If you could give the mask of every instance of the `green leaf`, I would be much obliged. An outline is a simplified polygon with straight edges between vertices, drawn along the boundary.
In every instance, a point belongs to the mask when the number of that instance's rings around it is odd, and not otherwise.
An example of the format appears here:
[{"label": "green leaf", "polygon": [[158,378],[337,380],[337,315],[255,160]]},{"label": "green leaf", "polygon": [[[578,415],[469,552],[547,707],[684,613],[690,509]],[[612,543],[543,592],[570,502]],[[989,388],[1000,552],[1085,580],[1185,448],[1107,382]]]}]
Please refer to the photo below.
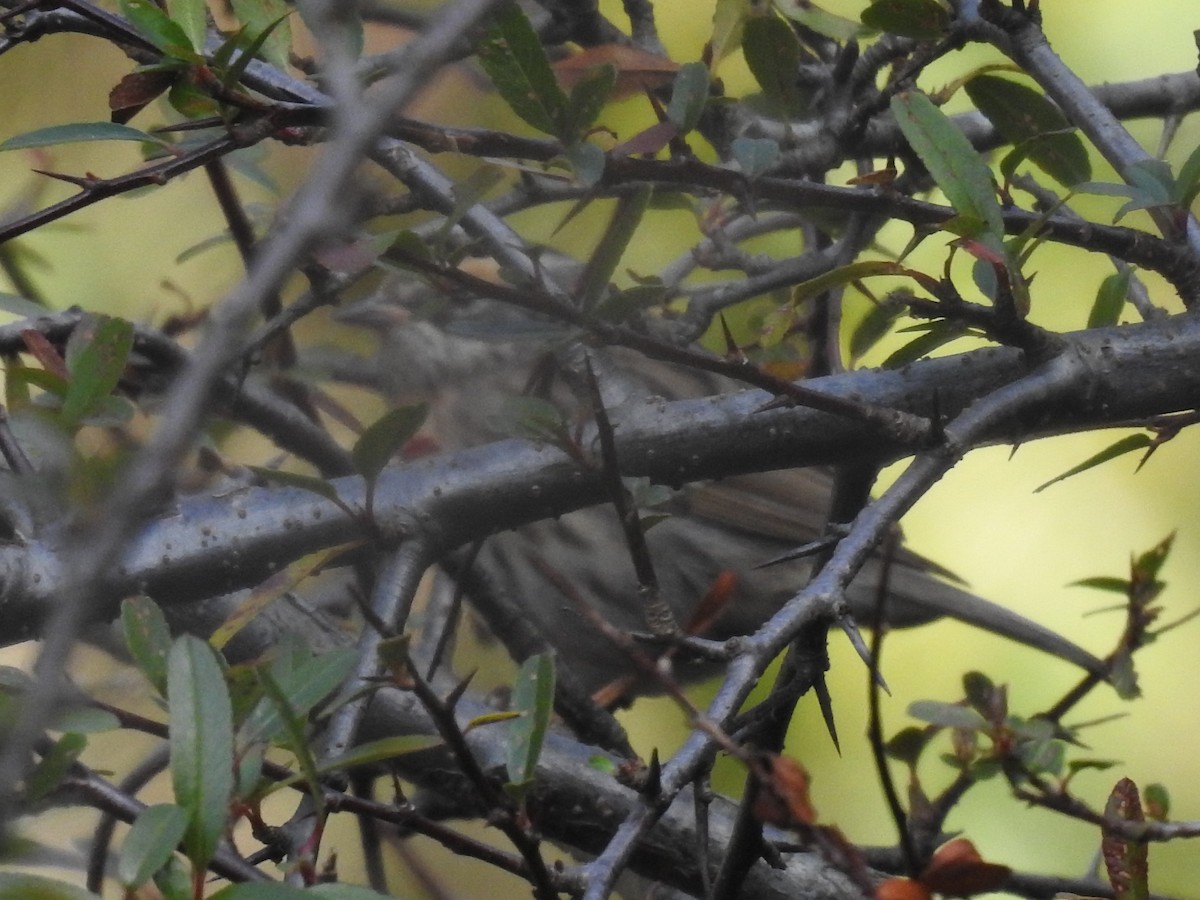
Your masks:
[{"label": "green leaf", "polygon": [[1160,783],[1151,783],[1144,788],[1142,792],[1143,800],[1145,804],[1147,817],[1159,821],[1166,821],[1169,817],[1171,803],[1169,792],[1166,786]]},{"label": "green leaf", "polygon": [[714,72],[719,62],[738,49],[741,45],[743,30],[750,4],[747,0],[716,0],[713,17],[713,29],[709,43]]},{"label": "green leaf", "polygon": [[604,298],[614,274],[647,209],[652,193],[652,187],[642,185],[630,194],[618,198],[611,219],[580,276],[577,288],[579,305],[586,312],[593,312],[599,303]]},{"label": "green leaf", "polygon": [[513,436],[553,442],[559,441],[566,432],[567,425],[560,409],[548,400],[530,396],[517,396],[505,398],[502,409],[495,423],[499,432]]},{"label": "green leaf", "polygon": [[1116,325],[1126,302],[1132,270],[1126,267],[1105,278],[1098,290],[1096,298],[1088,318],[1087,327],[1092,328]]},{"label": "green leaf", "polygon": [[603,175],[606,162],[605,153],[597,146],[586,140],[567,148],[564,157],[581,186],[588,188],[592,187],[599,183]]},{"label": "green leaf", "polygon": [[[279,652],[267,670],[286,708],[301,716],[305,716],[319,703],[335,691],[354,669],[357,659],[355,651],[349,648],[336,649],[315,655],[300,643],[285,646],[285,652]],[[277,704],[264,696],[245,720],[238,732],[238,745],[275,741],[284,734],[285,724]]]},{"label": "green leaf", "polygon": [[994,702],[996,688],[993,682],[983,673],[973,671],[966,673],[963,677],[964,692],[970,706],[984,717],[988,717],[991,708]]},{"label": "green leaf", "polygon": [[364,48],[365,36],[359,3],[338,4],[339,23],[342,27],[337,35],[330,34],[324,18],[319,18],[316,14],[319,7],[309,3],[296,3],[295,8],[309,31],[315,33],[323,27],[322,40],[327,41],[336,39],[340,41],[346,54],[354,60],[361,59]]},{"label": "green leaf", "polygon": [[907,708],[908,716],[946,728],[962,728],[971,730],[982,731],[987,729],[987,722],[977,711],[961,705],[934,701],[916,701]]},{"label": "green leaf", "polygon": [[[374,766],[405,755],[419,752],[444,745],[441,739],[431,735],[403,735],[364,743],[343,754],[325,760],[316,770],[317,775],[325,775],[365,766]],[[286,779],[273,781],[265,793],[270,794],[291,786],[303,779],[304,775],[297,773]]]},{"label": "green leaf", "polygon": [[1118,654],[1112,663],[1110,680],[1118,697],[1124,700],[1134,700],[1141,696],[1141,693],[1133,658],[1129,652]]},{"label": "green leaf", "polygon": [[924,327],[924,333],[894,352],[883,362],[882,367],[886,369],[896,369],[922,358],[936,349],[967,334],[967,327],[958,321],[946,320]]},{"label": "green leaf", "polygon": [[1139,555],[1134,561],[1131,567],[1131,574],[1135,581],[1142,582],[1149,582],[1157,579],[1162,567],[1168,558],[1174,541],[1175,533],[1173,532],[1152,548]]},{"label": "green leaf", "polygon": [[68,355],[67,362],[72,378],[62,405],[61,414],[64,423],[69,428],[75,427],[89,416],[99,411],[117,386],[124,372],[133,344],[134,333],[131,323],[119,318],[99,317],[91,322],[86,322],[75,333],[85,335],[85,342],[77,353]]},{"label": "green leaf", "polygon": [[909,92],[892,97],[891,108],[899,127],[913,149],[959,215],[982,222],[986,243],[994,249],[1001,250],[1004,231],[1000,208],[994,192],[991,174],[978,153],[963,134],[924,94]]},{"label": "green leaf", "polygon": [[910,726],[903,729],[887,741],[884,749],[888,757],[904,763],[910,767],[915,766],[932,736],[930,730],[915,726]]},{"label": "green leaf", "polygon": [[936,40],[945,35],[950,23],[949,13],[935,0],[877,0],[862,12],[861,21],[866,27],[920,40]]},{"label": "green leaf", "polygon": [[852,359],[859,359],[890,331],[892,326],[903,313],[903,308],[900,304],[880,303],[874,305],[854,329],[850,337],[849,350]]},{"label": "green leaf", "polygon": [[248,883],[228,886],[213,894],[209,900],[310,900],[314,897],[328,897],[332,900],[389,900],[388,896],[380,894],[363,887],[341,884],[323,884],[310,888],[302,889],[280,884],[261,883],[255,884]]},{"label": "green leaf", "polygon": [[187,829],[187,815],[181,807],[170,804],[160,804],[146,808],[140,813],[122,844],[116,871],[117,878],[125,889],[133,889],[145,883],[172,858]]},{"label": "green leaf", "polygon": [[859,262],[840,267],[797,285],[791,293],[792,304],[798,305],[829,291],[846,285],[863,278],[882,275],[897,275],[912,274],[911,270],[896,262],[875,260]]},{"label": "green leaf", "polygon": [[171,21],[177,24],[188,40],[191,49],[202,55],[205,49],[207,26],[207,10],[204,0],[166,0],[166,11]]},{"label": "green leaf", "polygon": [[555,668],[553,654],[543,653],[528,658],[521,666],[514,688],[511,707],[522,715],[509,723],[508,772],[510,783],[517,788],[528,785],[533,781],[546,732],[552,715],[555,687]]},{"label": "green leaf", "polygon": [[47,127],[15,136],[0,143],[0,151],[19,150],[73,143],[100,141],[132,141],[168,147],[168,142],[160,137],[129,126],[108,122],[83,122]]},{"label": "green leaf", "polygon": [[69,733],[61,736],[41,758],[26,778],[25,793],[25,802],[36,803],[45,798],[58,788],[67,773],[86,747],[87,742],[83,734]]},{"label": "green leaf", "polygon": [[340,498],[334,485],[327,480],[317,477],[281,470],[255,466],[248,466],[249,470],[257,476],[266,481],[289,487],[297,488],[309,491],[331,501],[338,502]]},{"label": "green leaf", "polygon": [[572,87],[569,101],[563,117],[562,131],[564,143],[574,144],[583,137],[595,122],[608,99],[617,80],[617,71],[614,66],[607,64],[595,68]]},{"label": "green leaf", "polygon": [[965,88],[972,101],[1007,141],[1015,145],[1028,142],[1023,152],[1044,171],[1068,188],[1091,179],[1090,157],[1081,139],[1071,130],[1071,125],[1059,110],[1039,92],[1027,86],[997,76],[982,74],[967,81]]},{"label": "green leaf", "polygon": [[1200,191],[1200,144],[1192,152],[1181,168],[1176,184],[1175,193],[1183,209],[1190,209]]},{"label": "green leaf", "polygon": [[266,701],[273,706],[276,717],[281,726],[281,743],[293,754],[303,782],[309,787],[318,817],[322,817],[324,802],[318,782],[319,777],[312,745],[307,736],[303,716],[292,707],[280,687],[267,671],[260,669],[256,673]]},{"label": "green leaf", "polygon": [[749,17],[745,22],[742,42],[743,52],[748,67],[773,107],[773,114],[785,119],[797,117],[804,113],[808,105],[804,94],[799,87],[797,76],[802,59],[800,43],[791,25],[775,15],[764,15]]},{"label": "green leaf", "polygon": [[203,62],[203,58],[194,48],[188,35],[180,24],[174,21],[151,0],[119,0],[120,11],[140,33],[151,43],[170,58],[195,64]]},{"label": "green leaf", "polygon": [[99,900],[97,895],[67,883],[34,875],[8,873],[0,875],[0,900]]},{"label": "green leaf", "polygon": [[187,813],[188,821],[185,842],[188,857],[196,867],[203,867],[211,859],[227,825],[229,804],[233,785],[233,737],[231,704],[221,667],[214,652],[205,642],[186,634],[174,643],[168,657],[168,697],[170,710],[171,769],[176,801]]},{"label": "green leaf", "polygon": [[142,594],[123,600],[121,607],[121,624],[127,648],[138,668],[163,697],[167,695],[167,660],[171,645],[170,629],[160,608],[149,598]]},{"label": "green leaf", "polygon": [[731,153],[734,160],[746,176],[752,179],[766,172],[780,156],[780,147],[776,141],[766,138],[758,138],[738,137],[731,143]]},{"label": "green leaf", "polygon": [[479,42],[477,51],[481,64],[503,99],[522,120],[539,131],[559,137],[568,103],[566,96],[558,86],[538,36],[517,4],[509,3],[499,11]]},{"label": "green leaf", "polygon": [[180,858],[172,856],[163,868],[156,872],[153,879],[154,885],[161,893],[164,900],[194,900],[194,890],[192,882],[192,873],[188,865]]},{"label": "green leaf", "polygon": [[372,483],[383,469],[404,444],[414,436],[424,422],[429,408],[423,403],[391,410],[366,429],[358,439],[352,451],[352,458],[355,471]]},{"label": "green leaf", "polygon": [[1040,485],[1033,492],[1040,492],[1048,487],[1130,452],[1146,448],[1153,443],[1152,438],[1144,433],[1137,433],[1120,439],[1076,466]]},{"label": "green leaf", "polygon": [[504,174],[498,166],[484,165],[471,172],[466,178],[455,184],[453,189],[454,205],[444,221],[440,226],[433,242],[440,247],[447,237],[471,209],[481,202],[489,191],[504,180]]},{"label": "green leaf", "polygon": [[292,48],[293,37],[289,17],[293,8],[284,0],[232,0],[234,13],[238,20],[246,26],[247,32],[257,45],[260,41],[263,59],[282,71],[287,71],[290,64],[289,56]]},{"label": "green leaf", "polygon": [[685,135],[696,127],[709,97],[709,73],[707,67],[701,62],[692,62],[683,65],[677,74],[672,87],[672,93],[667,109],[667,119],[676,126],[680,135]]},{"label": "green leaf", "polygon": [[1098,576],[1077,580],[1068,586],[1077,586],[1090,588],[1118,594],[1124,596],[1128,594],[1130,587],[1129,580],[1106,576]]},{"label": "green leaf", "polygon": [[775,8],[786,17],[816,32],[841,43],[857,38],[863,29],[859,23],[828,12],[812,4],[803,4],[781,0],[776,0]]}]

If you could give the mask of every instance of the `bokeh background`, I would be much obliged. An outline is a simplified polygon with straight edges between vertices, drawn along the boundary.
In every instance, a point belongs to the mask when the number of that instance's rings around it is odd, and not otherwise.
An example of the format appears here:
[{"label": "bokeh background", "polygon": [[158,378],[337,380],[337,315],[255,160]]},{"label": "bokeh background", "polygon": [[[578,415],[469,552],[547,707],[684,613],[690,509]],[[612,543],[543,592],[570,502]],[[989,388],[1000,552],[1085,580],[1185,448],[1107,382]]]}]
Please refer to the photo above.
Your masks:
[{"label": "bokeh background", "polygon": [[[1129,559],[1177,530],[1175,549],[1165,569],[1165,619],[1180,617],[1200,604],[1200,487],[1191,471],[1199,448],[1187,433],[1161,449],[1139,473],[1129,456],[1035,494],[1033,489],[1117,439],[1111,434],[1056,438],[1017,449],[998,447],[973,453],[931,492],[903,523],[911,545],[955,570],[979,592],[1070,634],[1100,654],[1111,648],[1121,624],[1119,614],[1086,615],[1113,602],[1111,596],[1069,585],[1086,576],[1127,574]],[[239,278],[240,260],[228,242],[191,255],[188,251],[222,232],[224,224],[201,173],[99,205],[21,239],[11,248],[30,261],[36,286],[53,308],[78,306],[153,322],[215,303]],[[1200,781],[1194,746],[1200,714],[1199,622],[1172,632],[1137,659],[1144,699],[1123,703],[1109,690],[1098,690],[1072,715],[1071,722],[1124,715],[1086,732],[1087,755],[1119,761],[1111,770],[1079,776],[1072,788],[1099,807],[1115,779],[1126,775],[1142,786],[1159,781],[1170,789],[1175,819],[1200,819]],[[913,699],[955,700],[961,695],[961,675],[974,668],[1009,686],[1012,711],[1030,715],[1060,697],[1076,676],[1066,666],[948,622],[888,638],[883,669],[893,694],[883,700],[887,733],[913,723],[904,712]],[[1045,28],[1059,54],[1089,83],[1115,82],[1195,69],[1200,8],[1188,0],[1164,0],[1147,4],[1094,0],[1084,3],[1044,3]],[[816,808],[854,841],[885,844],[895,839],[865,746],[867,674],[840,635],[833,635],[831,680],[843,750],[834,754],[812,701],[806,701],[789,737],[789,751],[811,771]],[[108,90],[130,66],[105,44],[79,37],[53,37],[0,58],[0,139],[45,125],[106,119]],[[1093,865],[1098,843],[1094,829],[1016,804],[998,780],[975,788],[951,818],[989,859],[1036,871],[1079,875]],[[0,153],[0,211],[42,206],[71,193],[67,187],[32,174],[31,168],[114,176],[137,165],[132,146],[92,144],[58,148],[43,154]],[[1106,259],[1045,247],[1035,255],[1034,319],[1062,331],[1083,327],[1097,287],[1112,270]],[[471,72],[452,73],[419,100],[412,113],[437,121],[506,123]],[[661,0],[656,6],[661,33],[675,61],[695,60],[711,31],[711,1]],[[242,177],[236,182],[244,201],[267,214],[305,173],[314,151],[270,146],[258,161],[277,183],[277,192]],[[684,718],[668,701],[650,698],[624,714],[640,751],[670,752],[687,733]],[[1193,842],[1151,848],[1151,885],[1160,892],[1200,898],[1200,857]],[[415,841],[415,853],[460,897],[484,896],[477,879],[494,876]],[[686,248],[687,230],[673,224],[635,242],[625,266],[648,273]],[[930,89],[997,56],[975,49],[942,61],[921,80]],[[103,683],[118,696],[141,687],[91,655],[76,668],[81,681]],[[653,120],[643,101],[626,101],[603,118],[624,137]],[[1185,119],[1166,157],[1177,166],[1200,141],[1199,117]],[[583,253],[596,222],[585,215],[553,238],[562,248]],[[755,90],[744,64],[734,56],[720,72],[731,95]],[[81,818],[70,814],[29,822],[34,837],[62,833]],[[1135,136],[1152,151],[1159,143],[1160,122],[1131,124]],[[1077,209],[1108,222],[1117,205],[1108,200],[1086,200]],[[931,790],[953,775],[931,757],[921,773]],[[913,261],[939,269],[943,242],[934,238]],[[737,791],[742,773],[731,762],[718,769],[719,787]],[[355,843],[348,831],[337,847],[346,873],[354,867]],[[825,8],[854,19],[867,3],[827,1]],[[533,240],[550,239],[550,227],[531,216],[521,222]],[[1165,286],[1151,277],[1152,296],[1173,310],[1179,305]],[[320,318],[301,327],[300,341],[331,333]],[[899,226],[884,233],[883,243],[898,251],[910,234]],[[3,657],[10,664],[27,661],[31,648],[14,648]],[[624,21],[616,0],[601,4],[613,21]],[[1114,180],[1111,171],[1097,158],[1095,180]],[[1132,216],[1126,223],[1149,228],[1147,221]],[[851,300],[848,319],[864,311]]]}]

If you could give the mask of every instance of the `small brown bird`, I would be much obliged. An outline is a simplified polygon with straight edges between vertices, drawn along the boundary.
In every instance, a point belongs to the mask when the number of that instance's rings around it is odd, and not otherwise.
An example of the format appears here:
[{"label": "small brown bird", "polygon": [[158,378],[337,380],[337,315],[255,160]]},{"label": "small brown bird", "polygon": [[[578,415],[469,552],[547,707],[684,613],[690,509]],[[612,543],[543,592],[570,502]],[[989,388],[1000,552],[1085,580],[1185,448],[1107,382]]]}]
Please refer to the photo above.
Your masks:
[{"label": "small brown bird", "polygon": [[[763,568],[760,564],[824,536],[833,480],[829,471],[809,468],[740,476],[685,486],[653,511],[669,514],[644,533],[662,596],[685,627],[719,578],[731,595],[706,637],[722,638],[755,631],[805,584],[812,563],[806,558]],[[588,689],[596,689],[634,671],[629,660],[578,606],[581,600],[608,623],[626,632],[647,632],[639,586],[624,536],[612,506],[602,504],[488,538],[471,565],[508,609],[517,609]],[[546,362],[545,342],[494,339],[495,335],[518,330],[489,320],[477,329],[493,336],[489,341],[465,336],[408,317],[392,306],[382,335],[378,381],[396,397],[421,397],[431,402],[431,429],[439,445],[447,449],[475,445],[505,437],[505,403],[526,390],[535,365]],[[948,572],[901,545],[886,566],[881,558],[870,559],[848,590],[848,604],[859,622],[871,622],[881,579],[886,572],[885,622],[894,627],[916,626],[944,615],[1044,651],[1094,672],[1104,671],[1100,660],[1067,639],[1010,610],[980,598],[952,582]],[[591,351],[607,411],[618,429],[623,410],[652,400],[698,398],[744,388],[714,375],[654,361],[619,347]],[[569,422],[586,418],[588,405],[566,386],[563,378],[547,394]],[[360,309],[343,316],[348,321],[379,326],[378,311]],[[713,670],[683,662],[676,666],[676,676],[686,680]],[[504,636],[506,622],[492,620],[493,630]]]}]

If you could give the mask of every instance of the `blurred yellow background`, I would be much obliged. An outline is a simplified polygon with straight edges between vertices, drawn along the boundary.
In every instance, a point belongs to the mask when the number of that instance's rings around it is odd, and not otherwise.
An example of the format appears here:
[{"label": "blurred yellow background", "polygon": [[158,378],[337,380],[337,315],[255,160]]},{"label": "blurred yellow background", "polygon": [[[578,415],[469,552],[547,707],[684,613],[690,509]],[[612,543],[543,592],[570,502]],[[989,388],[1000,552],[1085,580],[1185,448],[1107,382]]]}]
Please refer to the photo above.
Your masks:
[{"label": "blurred yellow background", "polygon": [[[1018,449],[994,448],[971,454],[904,521],[909,541],[919,551],[951,567],[980,593],[1064,631],[1100,654],[1110,649],[1121,624],[1119,615],[1082,616],[1112,602],[1111,596],[1066,585],[1085,576],[1127,574],[1128,560],[1178,529],[1175,549],[1164,571],[1167,621],[1196,607],[1194,584],[1200,584],[1200,486],[1183,471],[1197,455],[1196,437],[1187,434],[1162,448],[1137,475],[1130,456],[1034,494],[1032,489],[1114,441],[1115,434],[1052,439]],[[151,321],[217,301],[238,278],[239,260],[228,243],[181,263],[177,255],[224,229],[222,218],[201,173],[166,186],[99,204],[20,241],[47,262],[33,277],[53,307],[78,306]],[[1106,689],[1098,690],[1067,720],[1071,723],[1125,712],[1126,717],[1085,732],[1086,755],[1119,760],[1117,768],[1079,776],[1072,788],[1099,807],[1113,782],[1126,775],[1142,786],[1162,781],[1171,791],[1175,819],[1200,819],[1200,780],[1193,747],[1199,710],[1196,623],[1173,632],[1137,659],[1144,699],[1125,704]],[[1195,69],[1200,9],[1186,0],[1142,4],[1094,0],[1043,4],[1046,31],[1058,52],[1088,83],[1115,82]],[[884,703],[888,734],[911,723],[904,710],[915,699],[958,700],[962,673],[975,668],[1009,685],[1012,711],[1029,715],[1052,702],[1074,682],[1074,673],[1027,650],[946,623],[887,639],[883,670],[893,694]],[[895,838],[873,775],[865,742],[866,674],[842,637],[834,634],[831,685],[844,753],[835,756],[810,699],[792,728],[788,749],[812,772],[817,809],[855,841],[890,844]],[[1,57],[3,138],[49,124],[106,119],[106,93],[130,64],[97,40],[56,36]],[[1098,842],[1094,829],[1017,805],[998,781],[974,789],[950,820],[978,845],[985,858],[1028,870],[1079,876],[1091,867]],[[36,207],[71,194],[70,187],[29,174],[32,166],[71,173],[120,174],[137,164],[136,151],[124,145],[92,144],[52,149],[48,156],[0,153],[0,208],[25,202],[37,187]],[[1082,328],[1099,282],[1113,270],[1106,260],[1075,251],[1043,249],[1035,255],[1034,319],[1060,330]],[[656,6],[661,33],[677,62],[696,60],[711,30],[711,3],[662,0]],[[1200,898],[1196,845],[1182,842],[1151,850],[1151,886],[1160,892]],[[641,751],[676,747],[687,727],[669,701],[642,700],[625,716]],[[659,235],[636,243],[627,266],[648,272],[685,248]],[[285,188],[303,177],[311,152],[273,146],[267,168]],[[972,50],[943,61],[921,81],[927,89],[996,56]],[[651,119],[643,104],[631,101],[606,120],[626,136]],[[1195,115],[1182,125],[1168,158],[1178,166],[1200,139]],[[720,70],[731,95],[753,90],[744,66],[735,57]],[[247,203],[274,204],[272,193],[239,178],[238,188]],[[931,758],[921,773],[931,788],[950,780],[951,772]],[[1157,146],[1159,125],[1152,120],[1131,127],[1145,147]],[[420,100],[419,115],[447,121],[437,94]],[[829,1],[823,6],[853,19],[867,3]],[[919,259],[937,268],[943,241],[928,240]],[[1115,205],[1091,200],[1079,207],[1104,222]],[[1160,282],[1148,281],[1157,300],[1173,310],[1179,305]],[[896,227],[883,236],[893,250],[902,247],[910,232]],[[736,790],[741,775],[732,764],[720,769],[726,789]],[[588,228],[576,222],[563,239],[583,243]],[[624,21],[617,0],[601,4],[613,21]],[[354,853],[348,835],[339,848],[345,867]],[[1112,177],[1107,167],[1096,165],[1096,180]],[[460,98],[452,115],[465,119]],[[462,896],[482,896],[464,886]]]}]

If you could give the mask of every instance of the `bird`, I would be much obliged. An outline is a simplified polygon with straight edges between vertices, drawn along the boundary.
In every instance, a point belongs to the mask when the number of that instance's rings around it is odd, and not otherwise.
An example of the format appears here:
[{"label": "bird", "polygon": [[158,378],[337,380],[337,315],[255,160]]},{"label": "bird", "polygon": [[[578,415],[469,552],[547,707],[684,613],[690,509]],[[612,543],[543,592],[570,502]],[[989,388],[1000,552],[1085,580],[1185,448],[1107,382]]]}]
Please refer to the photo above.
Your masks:
[{"label": "bird", "polygon": [[[663,515],[644,534],[661,595],[679,624],[691,624],[702,601],[720,584],[727,594],[721,613],[703,635],[716,639],[753,633],[807,582],[813,563],[811,557],[763,565],[828,536],[826,520],[835,483],[831,469],[808,467],[734,476],[681,486],[650,512]],[[554,404],[565,422],[578,423],[593,413],[578,387],[580,346],[564,344],[560,331],[489,302],[468,312],[461,307],[438,322],[413,313],[412,295],[390,293],[340,314],[342,321],[375,328],[383,342],[370,380],[392,396],[429,402],[428,428],[439,448],[453,450],[512,436],[511,402],[539,382],[542,401]],[[513,618],[519,615],[526,640],[531,629],[589,692],[634,675],[640,690],[653,690],[610,635],[647,632],[642,599],[624,533],[611,503],[585,508],[490,536],[476,549],[467,571],[461,563],[452,567],[478,600],[488,626],[511,646]],[[914,627],[945,616],[1030,646],[1101,675],[1104,663],[1069,639],[1005,607],[977,596],[946,570],[900,543],[886,556],[871,556],[846,591],[847,607],[858,622],[871,623],[882,586],[884,623],[891,628]],[[714,396],[745,387],[709,372],[651,359],[625,347],[592,347],[587,350],[607,412],[618,428],[623,413],[639,404]],[[675,660],[674,677],[687,683],[713,673],[712,663]]]}]

